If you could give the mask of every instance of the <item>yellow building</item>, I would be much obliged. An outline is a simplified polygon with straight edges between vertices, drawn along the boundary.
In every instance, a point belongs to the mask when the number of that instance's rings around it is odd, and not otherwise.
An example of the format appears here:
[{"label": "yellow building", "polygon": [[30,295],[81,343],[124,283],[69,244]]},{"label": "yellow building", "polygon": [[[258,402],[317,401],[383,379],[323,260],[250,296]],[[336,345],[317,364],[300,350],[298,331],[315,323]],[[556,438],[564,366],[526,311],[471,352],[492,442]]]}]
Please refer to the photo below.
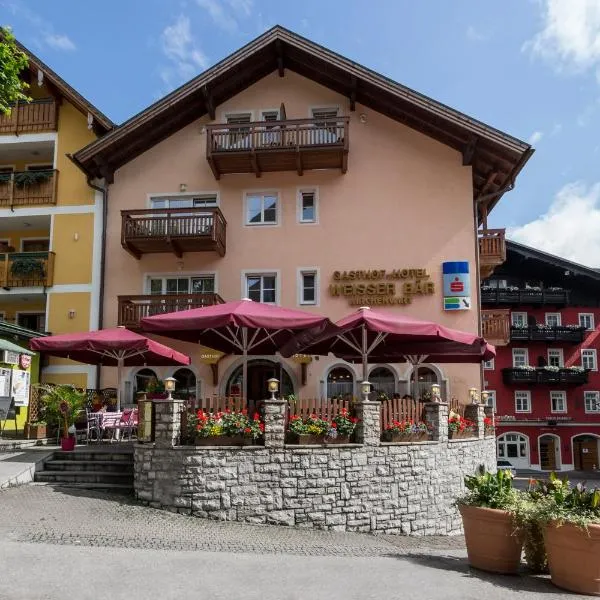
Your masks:
[{"label": "yellow building", "polygon": [[[26,328],[55,334],[94,329],[99,327],[102,245],[103,195],[88,185],[85,175],[70,160],[70,155],[112,128],[113,123],[28,50],[20,46],[30,62],[22,77],[30,84],[29,94],[34,101],[15,106],[9,115],[0,117],[0,317]],[[95,387],[96,375],[95,368],[68,361],[50,359],[42,370],[42,381],[73,384],[83,387]]]}]

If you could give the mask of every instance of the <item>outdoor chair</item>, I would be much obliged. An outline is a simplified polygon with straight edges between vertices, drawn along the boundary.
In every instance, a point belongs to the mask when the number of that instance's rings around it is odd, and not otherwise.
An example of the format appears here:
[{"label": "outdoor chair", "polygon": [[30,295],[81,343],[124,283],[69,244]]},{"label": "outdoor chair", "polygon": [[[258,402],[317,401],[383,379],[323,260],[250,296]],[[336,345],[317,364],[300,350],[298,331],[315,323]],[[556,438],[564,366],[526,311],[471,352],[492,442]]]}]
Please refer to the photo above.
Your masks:
[{"label": "outdoor chair", "polygon": [[97,414],[92,413],[89,409],[86,409],[86,430],[85,434],[86,444],[89,444],[95,434],[95,441],[99,442],[101,438],[101,417]]}]

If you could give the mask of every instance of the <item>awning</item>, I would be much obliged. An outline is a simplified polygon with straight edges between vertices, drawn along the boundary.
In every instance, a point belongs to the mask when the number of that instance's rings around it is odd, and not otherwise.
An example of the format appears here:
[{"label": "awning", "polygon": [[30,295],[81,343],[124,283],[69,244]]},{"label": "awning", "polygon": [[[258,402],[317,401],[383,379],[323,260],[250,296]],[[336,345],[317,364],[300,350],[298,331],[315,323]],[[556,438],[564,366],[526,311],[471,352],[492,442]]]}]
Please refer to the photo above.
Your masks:
[{"label": "awning", "polygon": [[34,355],[35,353],[26,348],[25,348],[7,340],[0,338],[0,351],[9,351],[29,355]]}]

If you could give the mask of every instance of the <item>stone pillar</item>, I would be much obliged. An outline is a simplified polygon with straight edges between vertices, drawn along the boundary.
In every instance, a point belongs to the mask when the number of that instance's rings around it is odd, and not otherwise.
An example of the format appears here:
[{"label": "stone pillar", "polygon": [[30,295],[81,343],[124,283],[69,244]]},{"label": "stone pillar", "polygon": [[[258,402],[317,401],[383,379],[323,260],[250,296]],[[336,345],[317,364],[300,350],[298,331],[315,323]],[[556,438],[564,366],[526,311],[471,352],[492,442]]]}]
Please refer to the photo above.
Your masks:
[{"label": "stone pillar", "polygon": [[285,415],[287,404],[286,400],[278,399],[268,399],[264,401],[264,422],[265,428],[264,433],[265,447],[280,448],[284,446],[285,440]]},{"label": "stone pillar", "polygon": [[485,434],[484,422],[485,414],[485,405],[477,403],[479,404],[469,404],[465,406],[465,418],[470,420],[474,422],[476,426],[477,437],[480,439],[483,439]]},{"label": "stone pillar", "polygon": [[370,401],[360,400],[355,404],[356,416],[359,420],[357,426],[356,438],[357,442],[369,446],[375,446],[380,445],[381,431],[381,403],[378,401]]},{"label": "stone pillar", "polygon": [[432,440],[442,442],[448,442],[448,418],[449,408],[447,403],[437,402],[429,402],[424,405],[426,416],[426,421],[432,432]]},{"label": "stone pillar", "polygon": [[181,416],[184,409],[185,401],[176,399],[167,399],[163,400],[153,400],[154,416],[154,442],[156,447],[172,447],[180,444],[181,426]]}]

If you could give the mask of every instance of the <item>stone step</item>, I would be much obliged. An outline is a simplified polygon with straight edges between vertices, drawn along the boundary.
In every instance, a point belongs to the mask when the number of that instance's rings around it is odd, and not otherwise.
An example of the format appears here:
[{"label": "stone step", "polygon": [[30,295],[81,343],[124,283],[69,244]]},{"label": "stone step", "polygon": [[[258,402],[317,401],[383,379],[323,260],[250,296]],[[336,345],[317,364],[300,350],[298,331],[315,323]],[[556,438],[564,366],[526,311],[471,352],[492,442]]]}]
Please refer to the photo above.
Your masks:
[{"label": "stone step", "polygon": [[41,483],[41,485],[48,485],[54,488],[80,489],[104,491],[112,493],[125,494],[133,494],[133,485],[122,483],[99,483],[95,482],[79,483],[74,482],[72,483],[67,482],[55,483],[49,482],[47,483]]},{"label": "stone step", "polygon": [[124,461],[106,460],[57,460],[53,458],[44,462],[44,470],[57,471],[86,471],[119,472],[133,474],[133,460]]},{"label": "stone step", "polygon": [[82,461],[93,461],[97,460],[104,461],[126,461],[133,462],[133,452],[121,451],[121,450],[113,452],[105,451],[100,451],[87,450],[83,451],[56,451],[52,457],[57,460]]},{"label": "stone step", "polygon": [[75,483],[117,483],[133,485],[133,473],[121,473],[101,471],[87,471],[43,470],[35,473],[34,480],[38,482]]}]

